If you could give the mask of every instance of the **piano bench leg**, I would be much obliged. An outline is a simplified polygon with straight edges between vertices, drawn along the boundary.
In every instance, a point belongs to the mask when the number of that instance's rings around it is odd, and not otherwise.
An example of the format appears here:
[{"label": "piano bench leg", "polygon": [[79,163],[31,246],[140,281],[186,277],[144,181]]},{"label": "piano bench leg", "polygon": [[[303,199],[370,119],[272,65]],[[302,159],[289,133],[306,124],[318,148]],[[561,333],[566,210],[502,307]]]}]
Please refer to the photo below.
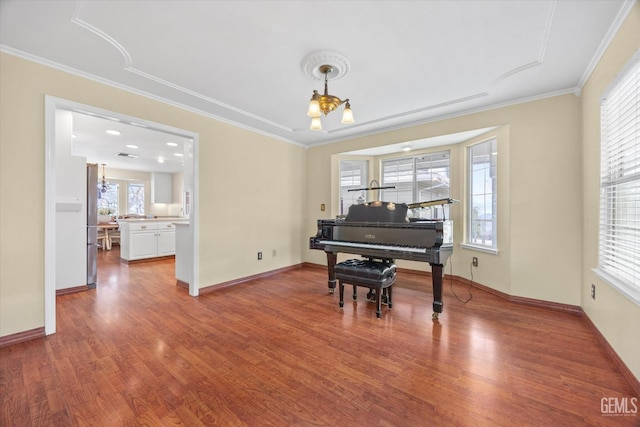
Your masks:
[{"label": "piano bench leg", "polygon": [[352,296],[354,301],[357,300],[357,285],[353,285],[353,292]]},{"label": "piano bench leg", "polygon": [[344,285],[341,280],[340,282],[339,280],[339,306],[341,309],[344,305]]},{"label": "piano bench leg", "polygon": [[375,294],[375,289],[371,288],[367,293],[366,297],[368,301],[373,301],[374,303],[376,299]]},{"label": "piano bench leg", "polygon": [[381,318],[381,295],[382,291],[381,287],[377,287],[375,288],[376,302],[376,316],[378,319]]}]

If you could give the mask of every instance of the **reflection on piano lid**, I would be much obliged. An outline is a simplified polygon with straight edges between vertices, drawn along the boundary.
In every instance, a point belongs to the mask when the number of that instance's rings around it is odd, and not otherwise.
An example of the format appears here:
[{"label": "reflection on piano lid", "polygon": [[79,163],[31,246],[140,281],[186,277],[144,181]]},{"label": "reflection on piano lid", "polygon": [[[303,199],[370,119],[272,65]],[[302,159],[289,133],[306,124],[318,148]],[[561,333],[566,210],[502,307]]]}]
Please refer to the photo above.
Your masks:
[{"label": "reflection on piano lid", "polygon": [[319,245],[328,245],[340,247],[351,248],[374,249],[378,249],[382,251],[397,251],[398,253],[403,252],[424,254],[428,251],[426,247],[415,247],[395,245],[375,244],[364,243],[354,242],[348,242],[329,240],[319,240],[315,242]]},{"label": "reflection on piano lid", "polygon": [[407,215],[407,205],[403,203],[398,204],[397,203],[376,201],[363,204],[357,204],[349,206],[349,211],[345,221],[350,222],[393,223],[404,223],[409,222]]},{"label": "reflection on piano lid", "polygon": [[458,200],[450,198],[443,198],[445,199],[440,199],[428,201],[412,203],[406,206],[410,209],[423,208],[428,207],[449,204],[456,203],[460,202]]}]

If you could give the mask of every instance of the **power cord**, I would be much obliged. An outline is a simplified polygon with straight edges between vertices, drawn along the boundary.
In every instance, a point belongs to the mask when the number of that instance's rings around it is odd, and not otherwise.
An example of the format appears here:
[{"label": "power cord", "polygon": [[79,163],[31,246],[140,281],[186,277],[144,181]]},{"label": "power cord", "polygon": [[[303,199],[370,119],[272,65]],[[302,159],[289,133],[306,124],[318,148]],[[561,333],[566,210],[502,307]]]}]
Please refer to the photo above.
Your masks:
[{"label": "power cord", "polygon": [[473,297],[471,290],[471,289],[473,285],[473,268],[472,270],[473,265],[471,264],[470,263],[471,273],[471,282],[469,286],[469,291],[468,289],[469,297],[465,300],[461,300],[458,296],[453,288],[453,281],[452,266],[452,262],[450,262],[450,289],[455,298],[460,302],[464,304],[468,303]]}]

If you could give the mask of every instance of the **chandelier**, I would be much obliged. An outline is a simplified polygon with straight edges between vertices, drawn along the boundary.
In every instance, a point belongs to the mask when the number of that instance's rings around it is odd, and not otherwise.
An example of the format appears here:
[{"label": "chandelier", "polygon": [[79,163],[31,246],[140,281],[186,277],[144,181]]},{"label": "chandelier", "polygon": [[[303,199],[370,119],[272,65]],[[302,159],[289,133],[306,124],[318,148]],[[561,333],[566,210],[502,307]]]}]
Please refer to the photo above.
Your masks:
[{"label": "chandelier", "polygon": [[329,113],[333,111],[340,105],[345,104],[341,123],[346,124],[350,124],[354,123],[354,118],[348,98],[343,100],[328,93],[328,74],[333,71],[333,67],[329,65],[323,65],[319,67],[320,73],[324,74],[324,94],[320,95],[317,90],[314,90],[309,105],[307,116],[312,117],[310,129],[313,130],[322,130],[322,127],[320,118],[322,112],[325,116]]},{"label": "chandelier", "polygon": [[322,130],[321,117],[322,114],[326,115],[335,110],[340,106],[344,104],[344,108],[341,122],[344,124],[350,124],[354,123],[354,119],[349,100],[349,98],[342,100],[336,96],[329,94],[328,87],[328,80],[333,80],[338,79],[347,74],[350,68],[350,64],[347,58],[338,53],[329,51],[320,51],[308,55],[303,61],[303,68],[306,74],[310,77],[317,80],[324,80],[324,93],[320,93],[315,89],[310,100],[307,116],[311,118],[310,130]]},{"label": "chandelier", "polygon": [[105,175],[105,170],[106,164],[102,164],[103,168],[103,171],[101,184],[102,184],[100,188],[101,193],[106,193],[109,188],[109,184],[106,182]]}]

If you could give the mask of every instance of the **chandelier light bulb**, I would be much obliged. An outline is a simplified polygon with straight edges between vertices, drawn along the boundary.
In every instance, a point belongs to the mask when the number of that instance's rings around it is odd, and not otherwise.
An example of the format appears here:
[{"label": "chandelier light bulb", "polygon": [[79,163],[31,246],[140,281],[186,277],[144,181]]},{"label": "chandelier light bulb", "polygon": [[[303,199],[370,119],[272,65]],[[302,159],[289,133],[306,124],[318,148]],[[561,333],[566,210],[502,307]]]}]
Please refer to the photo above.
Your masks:
[{"label": "chandelier light bulb", "polygon": [[354,123],[354,119],[353,115],[348,99],[344,102],[346,102],[344,109],[342,118],[341,123],[344,124],[350,124]]},{"label": "chandelier light bulb", "polygon": [[307,116],[313,118],[320,117],[321,113],[319,101],[319,97],[318,93],[315,89],[311,99],[309,103],[309,107],[308,109]]},{"label": "chandelier light bulb", "polygon": [[317,131],[322,130],[321,120],[320,117],[313,117],[311,121],[311,124],[310,129],[313,130]]}]

